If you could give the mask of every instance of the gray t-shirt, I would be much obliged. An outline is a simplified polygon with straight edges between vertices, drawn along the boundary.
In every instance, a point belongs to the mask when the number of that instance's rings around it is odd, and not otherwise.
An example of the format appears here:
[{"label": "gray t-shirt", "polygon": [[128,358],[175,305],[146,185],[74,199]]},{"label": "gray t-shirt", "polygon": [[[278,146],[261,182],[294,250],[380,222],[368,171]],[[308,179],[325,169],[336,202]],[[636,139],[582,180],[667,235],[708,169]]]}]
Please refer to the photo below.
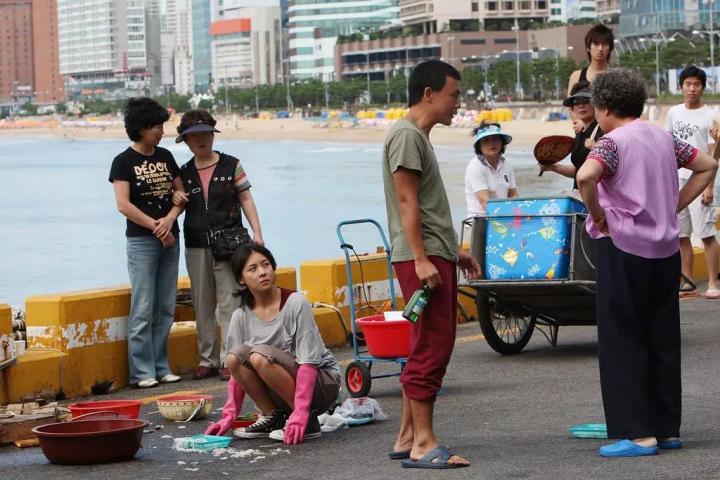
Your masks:
[{"label": "gray t-shirt", "polygon": [[310,364],[329,371],[340,381],[340,368],[332,354],[325,346],[322,338],[313,317],[312,308],[303,295],[294,291],[287,299],[277,316],[272,320],[268,322],[261,320],[246,306],[242,306],[235,310],[231,318],[226,344],[227,352],[240,343],[250,346],[259,345],[266,345],[276,347],[295,356],[297,364]]},{"label": "gray t-shirt", "polygon": [[450,207],[435,154],[426,134],[409,120],[403,119],[396,122],[389,131],[383,149],[383,176],[388,222],[392,248],[392,262],[412,260],[414,257],[403,231],[392,175],[400,167],[420,172],[419,197],[419,204],[422,228],[422,238],[426,255],[436,255],[451,261],[457,261],[457,238],[453,226]]}]

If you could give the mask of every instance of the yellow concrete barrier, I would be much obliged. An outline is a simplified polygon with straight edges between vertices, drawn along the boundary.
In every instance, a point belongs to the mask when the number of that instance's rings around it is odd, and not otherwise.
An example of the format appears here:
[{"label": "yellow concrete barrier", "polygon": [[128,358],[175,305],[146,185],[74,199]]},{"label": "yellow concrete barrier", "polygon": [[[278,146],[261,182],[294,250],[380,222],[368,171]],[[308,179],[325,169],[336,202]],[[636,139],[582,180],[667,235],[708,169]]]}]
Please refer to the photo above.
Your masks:
[{"label": "yellow concrete barrier", "polygon": [[693,281],[703,281],[708,279],[708,275],[707,264],[706,265],[704,250],[699,247],[693,247]]},{"label": "yellow concrete barrier", "polygon": [[[14,401],[23,396],[28,397],[44,394],[53,389],[56,394],[62,392],[69,397],[89,394],[93,385],[111,380],[115,389],[128,384],[127,336],[127,321],[130,305],[130,290],[128,286],[118,286],[84,291],[34,296],[26,298],[26,318],[29,351],[2,378],[6,386],[3,398],[7,401]],[[197,346],[193,307],[189,305],[180,305],[176,308],[175,319],[168,341],[168,352],[171,369],[176,372],[189,371],[197,366]],[[277,273],[277,284],[285,288],[297,289],[296,270],[292,268],[278,268]],[[0,328],[12,332],[10,307],[0,305]],[[178,290],[190,290],[190,282],[186,276],[178,280]],[[62,366],[61,370],[73,373],[65,376],[47,362],[54,362]]]},{"label": "yellow concrete barrier", "polygon": [[[346,271],[345,258],[340,259],[303,262],[300,267],[301,285],[302,290],[311,302],[320,302],[328,304],[340,309],[345,322],[346,328],[350,329],[350,296]],[[368,254],[360,255],[360,260],[352,259],[351,266],[353,278],[353,291],[357,318],[375,314],[390,298],[386,258],[384,254]],[[338,338],[345,333],[340,330],[340,324],[336,322],[329,322],[329,327],[334,329],[332,333],[326,331],[327,337]],[[397,303],[402,306],[402,298],[397,280],[393,278]],[[329,344],[328,339],[323,335],[324,340]]]},{"label": "yellow concrete barrier", "polygon": [[6,304],[0,304],[0,336],[5,335],[12,335],[12,314],[11,307]]},{"label": "yellow concrete barrier", "polygon": [[26,319],[29,349],[40,348],[51,349],[66,355],[65,370],[73,373],[61,377],[61,389],[68,397],[89,394],[94,384],[109,381],[113,381],[116,388],[127,384],[128,378],[127,345],[127,318],[130,302],[130,291],[128,287],[116,287],[77,292],[30,297],[26,299]]},{"label": "yellow concrete barrier", "polygon": [[57,351],[37,350],[30,349],[18,358],[14,365],[0,372],[0,404],[4,404],[34,399],[40,397],[55,398],[62,389],[62,382],[64,378],[74,376],[77,372],[68,369],[66,361],[68,356]]}]

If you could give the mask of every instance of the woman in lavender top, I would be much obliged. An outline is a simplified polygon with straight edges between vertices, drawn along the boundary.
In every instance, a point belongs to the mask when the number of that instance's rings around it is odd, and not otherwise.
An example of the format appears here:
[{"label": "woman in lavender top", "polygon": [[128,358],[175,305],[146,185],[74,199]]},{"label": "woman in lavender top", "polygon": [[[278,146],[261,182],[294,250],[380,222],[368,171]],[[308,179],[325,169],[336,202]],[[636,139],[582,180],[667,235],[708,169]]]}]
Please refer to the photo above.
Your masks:
[{"label": "woman in lavender top", "polygon": [[[708,155],[675,138],[660,128],[640,120],[646,96],[642,80],[635,72],[623,69],[612,69],[597,75],[592,84],[592,101],[600,127],[606,134],[597,143],[576,176],[580,192],[589,210],[588,233],[597,240],[597,269],[596,300],[600,378],[608,437],[619,441],[600,448],[600,456],[637,456],[658,454],[658,448],[680,448],[681,392],[679,304],[677,291],[680,268],[677,213],[699,195],[717,168],[717,163]],[[678,171],[681,166],[693,171],[691,178],[678,193]]]}]

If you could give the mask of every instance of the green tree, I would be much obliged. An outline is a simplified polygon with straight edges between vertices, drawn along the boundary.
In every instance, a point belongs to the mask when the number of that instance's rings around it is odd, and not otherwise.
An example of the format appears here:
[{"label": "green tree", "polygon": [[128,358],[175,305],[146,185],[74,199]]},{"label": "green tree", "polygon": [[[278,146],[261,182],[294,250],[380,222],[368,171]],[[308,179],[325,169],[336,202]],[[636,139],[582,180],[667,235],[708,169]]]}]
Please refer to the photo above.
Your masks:
[{"label": "green tree", "polygon": [[159,104],[167,108],[169,107],[174,109],[177,112],[184,112],[190,110],[191,108],[189,101],[191,97],[190,95],[181,95],[173,92],[167,95],[158,96],[154,98]]},{"label": "green tree", "polygon": [[501,95],[514,95],[516,79],[516,67],[515,62],[504,60],[503,61],[499,61],[491,65],[488,74],[494,93]]},{"label": "green tree", "polygon": [[29,101],[28,101],[24,104],[23,104],[20,110],[20,114],[26,116],[36,115],[37,113],[37,108],[34,104]]},{"label": "green tree", "polygon": [[56,113],[60,114],[64,114],[67,113],[67,104],[64,102],[59,102],[59,103],[55,105],[55,109]]},{"label": "green tree", "polygon": [[210,110],[214,109],[213,108],[213,104],[212,100],[208,99],[201,99],[198,105],[198,109]]}]

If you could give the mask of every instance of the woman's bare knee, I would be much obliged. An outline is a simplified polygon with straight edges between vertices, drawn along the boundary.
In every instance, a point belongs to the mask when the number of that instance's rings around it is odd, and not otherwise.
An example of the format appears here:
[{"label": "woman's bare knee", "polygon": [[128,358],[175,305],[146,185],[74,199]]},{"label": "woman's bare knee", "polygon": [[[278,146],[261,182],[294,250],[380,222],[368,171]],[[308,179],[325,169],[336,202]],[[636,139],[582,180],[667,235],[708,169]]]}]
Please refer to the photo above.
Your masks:
[{"label": "woman's bare knee", "polygon": [[256,352],[252,352],[249,357],[249,361],[256,371],[261,368],[269,364],[268,360],[265,356],[261,354]]},{"label": "woman's bare knee", "polygon": [[238,356],[236,356],[232,354],[228,354],[226,357],[226,362],[227,368],[234,372],[235,371],[240,367],[241,363],[237,357]]}]

